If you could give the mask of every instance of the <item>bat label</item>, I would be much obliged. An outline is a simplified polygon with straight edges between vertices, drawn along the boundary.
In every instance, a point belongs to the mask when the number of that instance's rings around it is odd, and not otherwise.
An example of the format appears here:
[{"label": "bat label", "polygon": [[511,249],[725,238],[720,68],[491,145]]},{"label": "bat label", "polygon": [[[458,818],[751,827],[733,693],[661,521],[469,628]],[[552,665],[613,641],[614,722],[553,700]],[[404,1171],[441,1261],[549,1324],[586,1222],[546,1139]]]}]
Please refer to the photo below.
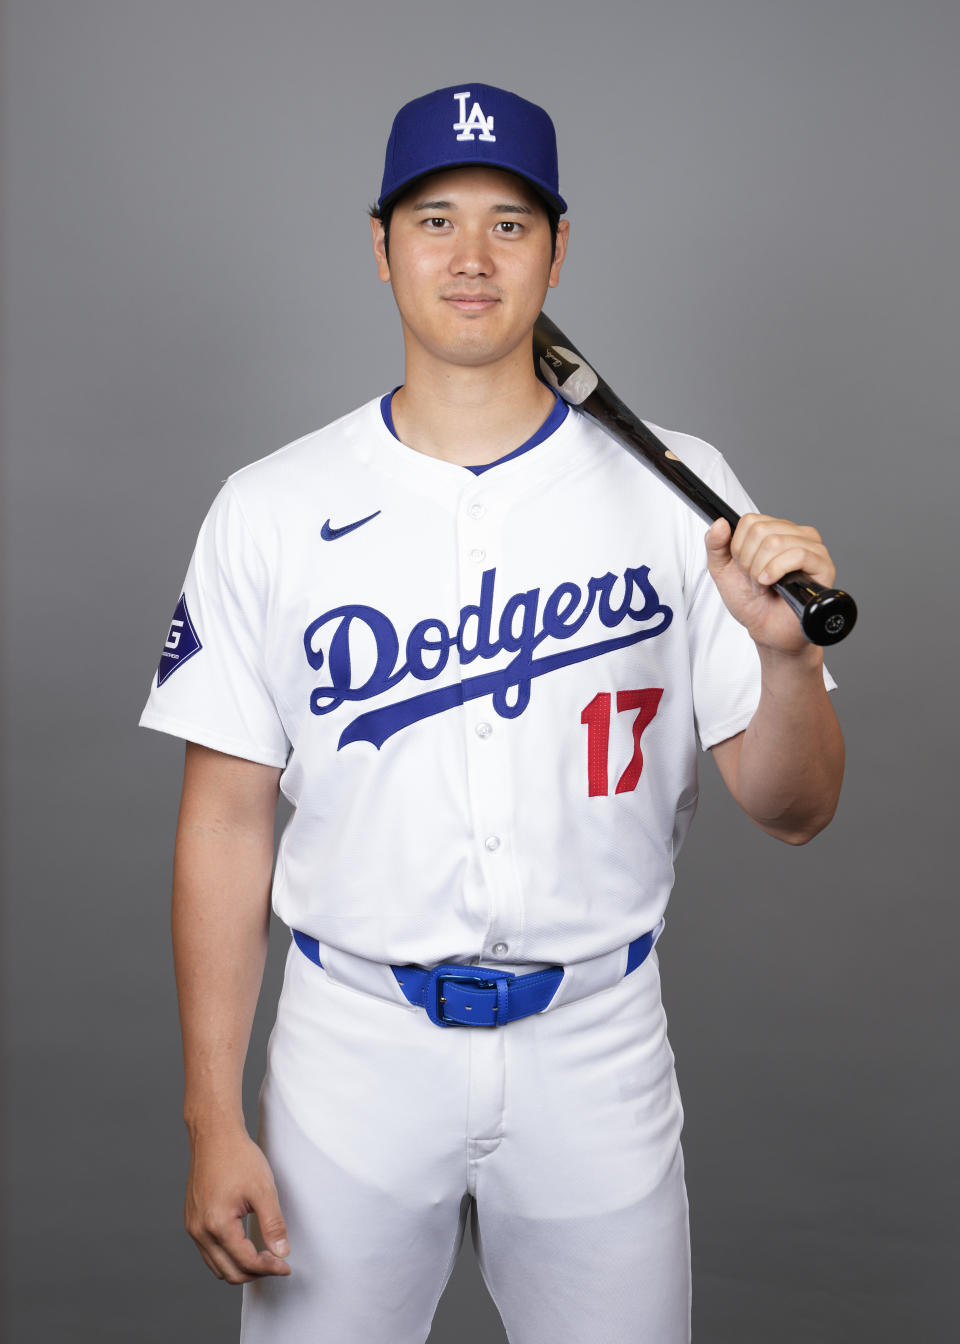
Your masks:
[{"label": "bat label", "polygon": [[599,378],[595,371],[576,353],[561,346],[551,345],[540,355],[540,368],[543,379],[551,386],[555,388],[568,403],[579,406],[598,386]]}]

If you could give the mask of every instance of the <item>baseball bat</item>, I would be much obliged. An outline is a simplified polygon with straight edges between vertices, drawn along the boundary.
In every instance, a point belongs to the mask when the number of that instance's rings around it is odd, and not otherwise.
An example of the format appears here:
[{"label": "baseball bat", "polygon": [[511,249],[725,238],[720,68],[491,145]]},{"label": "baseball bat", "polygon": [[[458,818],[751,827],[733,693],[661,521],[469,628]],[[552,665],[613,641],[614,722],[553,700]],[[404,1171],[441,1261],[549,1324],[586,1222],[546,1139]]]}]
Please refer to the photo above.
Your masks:
[{"label": "baseball bat", "polygon": [[[741,517],[704,483],[625,405],[553,321],[541,311],[533,331],[534,364],[538,375],[570,404],[576,406],[630,450],[637,453],[678,491],[710,522],[723,517],[734,530]],[[807,640],[822,647],[839,642],[849,634],[857,620],[857,607],[852,597],[842,590],[825,588],[803,571],[790,571],[772,586],[797,615]]]}]

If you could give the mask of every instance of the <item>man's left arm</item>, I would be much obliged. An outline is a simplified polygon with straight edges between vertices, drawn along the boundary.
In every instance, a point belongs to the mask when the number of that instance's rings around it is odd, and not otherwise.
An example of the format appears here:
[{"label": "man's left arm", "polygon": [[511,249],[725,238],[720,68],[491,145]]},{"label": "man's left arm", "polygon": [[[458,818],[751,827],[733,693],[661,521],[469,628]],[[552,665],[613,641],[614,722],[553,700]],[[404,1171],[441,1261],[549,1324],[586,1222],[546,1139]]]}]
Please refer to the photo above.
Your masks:
[{"label": "man's left arm", "polygon": [[811,839],[830,822],[838,801],[844,766],[843,738],[824,683],[822,650],[806,641],[795,614],[770,586],[791,570],[804,570],[824,586],[833,587],[836,570],[817,530],[768,516],[746,513],[731,538],[729,524],[719,519],[706,534],[709,570],[729,611],[745,626],[757,646],[761,667],[761,697],[747,729],[711,748],[721,774],[735,801],[762,830],[788,843],[801,844]]}]

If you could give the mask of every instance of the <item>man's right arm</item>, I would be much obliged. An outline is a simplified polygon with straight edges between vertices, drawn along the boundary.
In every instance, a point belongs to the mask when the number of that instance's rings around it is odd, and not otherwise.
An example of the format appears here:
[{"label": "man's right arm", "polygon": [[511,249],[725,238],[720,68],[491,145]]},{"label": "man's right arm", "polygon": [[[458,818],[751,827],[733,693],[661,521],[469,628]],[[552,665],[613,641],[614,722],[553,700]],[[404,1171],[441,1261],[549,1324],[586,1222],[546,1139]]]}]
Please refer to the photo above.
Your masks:
[{"label": "man's right arm", "polygon": [[[186,1225],[213,1274],[235,1284],[268,1274],[288,1274],[286,1232],[272,1175],[265,1156],[246,1131],[242,1107],[243,1068],[264,969],[268,938],[274,826],[280,770],[187,742],[174,865],[172,932],[185,1065],[184,1117],[190,1139],[191,1159],[185,1210]],[[243,1217],[255,1213],[267,1250],[258,1250],[244,1232]]]}]

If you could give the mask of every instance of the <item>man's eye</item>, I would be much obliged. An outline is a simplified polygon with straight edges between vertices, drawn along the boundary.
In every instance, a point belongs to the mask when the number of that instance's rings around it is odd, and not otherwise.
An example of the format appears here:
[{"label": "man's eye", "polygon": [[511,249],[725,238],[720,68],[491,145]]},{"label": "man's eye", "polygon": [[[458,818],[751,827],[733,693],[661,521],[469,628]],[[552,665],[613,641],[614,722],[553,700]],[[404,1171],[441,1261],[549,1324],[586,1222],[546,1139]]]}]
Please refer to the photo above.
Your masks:
[{"label": "man's eye", "polygon": [[430,227],[441,228],[447,223],[446,219],[441,217],[432,217],[426,220],[426,222]]},{"label": "man's eye", "polygon": [[520,224],[516,221],[508,220],[499,221],[497,227],[503,232],[511,235],[519,232],[521,228]]}]

